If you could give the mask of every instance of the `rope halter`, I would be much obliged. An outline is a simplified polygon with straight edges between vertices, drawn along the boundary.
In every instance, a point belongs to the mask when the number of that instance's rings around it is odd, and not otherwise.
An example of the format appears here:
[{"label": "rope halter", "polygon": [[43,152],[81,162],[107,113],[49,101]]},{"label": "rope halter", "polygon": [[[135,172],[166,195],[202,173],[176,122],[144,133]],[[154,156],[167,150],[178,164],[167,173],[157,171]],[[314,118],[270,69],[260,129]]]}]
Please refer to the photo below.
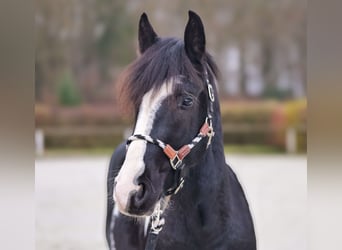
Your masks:
[{"label": "rope halter", "polygon": [[166,195],[176,194],[182,187],[184,183],[184,178],[181,173],[184,165],[183,162],[184,159],[191,151],[203,138],[208,137],[207,149],[211,143],[212,138],[215,134],[213,127],[212,121],[213,113],[213,105],[215,100],[214,91],[212,84],[210,83],[208,74],[206,69],[204,69],[205,82],[207,87],[209,101],[207,111],[207,116],[196,137],[190,143],[183,146],[176,150],[170,145],[165,143],[158,139],[153,138],[149,135],[135,134],[131,136],[127,139],[126,147],[128,148],[129,144],[134,141],[139,140],[143,140],[149,143],[156,145],[162,149],[164,153],[168,158],[170,162],[172,169],[176,171],[177,179],[175,186],[166,191]]}]

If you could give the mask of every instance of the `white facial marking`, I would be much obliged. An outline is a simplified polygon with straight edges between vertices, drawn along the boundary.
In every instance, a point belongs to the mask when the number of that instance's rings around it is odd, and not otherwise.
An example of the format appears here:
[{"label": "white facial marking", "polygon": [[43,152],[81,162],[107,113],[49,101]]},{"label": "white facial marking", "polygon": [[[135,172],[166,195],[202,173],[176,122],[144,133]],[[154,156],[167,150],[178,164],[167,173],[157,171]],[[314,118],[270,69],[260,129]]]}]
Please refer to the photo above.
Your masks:
[{"label": "white facial marking", "polygon": [[[131,192],[140,190],[136,180],[145,171],[145,165],[143,159],[145,154],[147,142],[142,140],[131,141],[126,154],[126,158],[120,171],[116,179],[116,184],[114,192],[114,199],[117,204],[120,211],[124,213],[127,208],[127,205]],[[160,107],[162,102],[172,93],[171,89],[172,85],[171,83],[165,82],[157,93],[153,93],[152,90],[146,93],[142,100],[140,107],[135,129],[134,134],[150,135],[155,117],[156,114]]]}]

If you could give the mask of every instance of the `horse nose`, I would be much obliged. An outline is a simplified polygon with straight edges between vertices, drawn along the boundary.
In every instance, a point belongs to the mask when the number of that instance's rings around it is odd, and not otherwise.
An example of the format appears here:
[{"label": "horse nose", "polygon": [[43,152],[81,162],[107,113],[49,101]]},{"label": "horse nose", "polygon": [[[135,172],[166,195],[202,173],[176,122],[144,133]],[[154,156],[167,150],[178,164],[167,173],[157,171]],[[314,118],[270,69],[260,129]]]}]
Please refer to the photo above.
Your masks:
[{"label": "horse nose", "polygon": [[139,191],[139,186],[133,185],[134,184],[128,185],[127,183],[119,181],[115,182],[115,183],[113,195],[114,200],[118,206],[118,207],[121,212],[125,212],[129,209],[128,208],[130,205],[131,196]]},{"label": "horse nose", "polygon": [[119,181],[116,182],[114,190],[114,200],[118,207],[120,212],[127,215],[135,215],[139,216],[148,215],[153,211],[153,206],[158,198],[157,193],[154,188],[152,184],[149,180],[145,180],[145,178],[139,178],[137,185],[127,185],[127,183]]}]

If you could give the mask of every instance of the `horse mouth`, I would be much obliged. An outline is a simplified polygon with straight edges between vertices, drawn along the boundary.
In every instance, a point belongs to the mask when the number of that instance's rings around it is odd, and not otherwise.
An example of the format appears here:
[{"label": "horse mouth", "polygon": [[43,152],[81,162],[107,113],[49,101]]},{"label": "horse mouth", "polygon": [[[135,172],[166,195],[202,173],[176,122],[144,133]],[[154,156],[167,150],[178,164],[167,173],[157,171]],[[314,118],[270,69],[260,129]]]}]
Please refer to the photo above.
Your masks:
[{"label": "horse mouth", "polygon": [[137,218],[148,218],[152,216],[156,211],[161,209],[163,212],[169,206],[170,196],[164,196],[160,198],[159,198],[156,203],[152,206],[152,208],[147,211],[140,213],[138,212],[140,211],[134,211],[134,213],[132,213],[132,211],[122,213],[124,214],[124,215]]},{"label": "horse mouth", "polygon": [[[123,199],[118,192],[114,188],[114,195],[113,197],[116,204],[120,212],[121,213],[127,216],[134,217],[146,217],[150,216],[153,212],[155,208],[156,203],[160,200],[159,199],[155,199],[155,197],[151,197],[146,195],[146,190],[144,186],[142,185],[141,184],[137,190],[132,190],[129,194],[127,198]],[[124,202],[122,201],[125,200]]]},{"label": "horse mouth", "polygon": [[164,210],[167,206],[168,206],[170,198],[169,196],[163,196],[156,199],[152,199],[146,202],[147,203],[138,204],[139,206],[135,203],[135,197],[139,197],[140,196],[142,191],[138,190],[139,191],[132,191],[128,200],[126,207],[122,207],[119,202],[117,205],[118,209],[120,213],[126,216],[136,218],[143,218],[150,217],[155,211],[158,204],[161,204]]},{"label": "horse mouth", "polygon": [[128,207],[127,207],[124,209],[123,209],[119,206],[118,206],[120,213],[126,216],[137,218],[144,218],[148,217],[152,215],[155,209],[155,206],[157,205],[154,205],[148,209],[136,207],[131,207],[128,203]]},{"label": "horse mouth", "polygon": [[139,218],[145,218],[151,216],[153,213],[154,209],[152,209],[147,211],[144,211],[140,210],[142,211],[137,210],[133,211],[119,211],[123,214],[130,217]]}]

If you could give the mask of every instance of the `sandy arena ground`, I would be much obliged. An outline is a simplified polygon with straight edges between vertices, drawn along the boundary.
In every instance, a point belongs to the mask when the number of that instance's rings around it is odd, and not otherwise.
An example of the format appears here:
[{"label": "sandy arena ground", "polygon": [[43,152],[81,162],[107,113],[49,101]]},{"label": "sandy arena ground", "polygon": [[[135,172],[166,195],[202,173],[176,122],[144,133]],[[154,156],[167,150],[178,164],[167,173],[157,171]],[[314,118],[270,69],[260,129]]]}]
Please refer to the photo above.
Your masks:
[{"label": "sandy arena ground", "polygon": [[[104,231],[106,196],[106,177],[109,157],[57,157],[53,158],[40,158],[36,160],[36,250],[107,250]],[[229,155],[227,160],[237,174],[245,190],[252,212],[256,229],[259,250],[306,250],[306,165],[306,156],[268,155]]]}]

